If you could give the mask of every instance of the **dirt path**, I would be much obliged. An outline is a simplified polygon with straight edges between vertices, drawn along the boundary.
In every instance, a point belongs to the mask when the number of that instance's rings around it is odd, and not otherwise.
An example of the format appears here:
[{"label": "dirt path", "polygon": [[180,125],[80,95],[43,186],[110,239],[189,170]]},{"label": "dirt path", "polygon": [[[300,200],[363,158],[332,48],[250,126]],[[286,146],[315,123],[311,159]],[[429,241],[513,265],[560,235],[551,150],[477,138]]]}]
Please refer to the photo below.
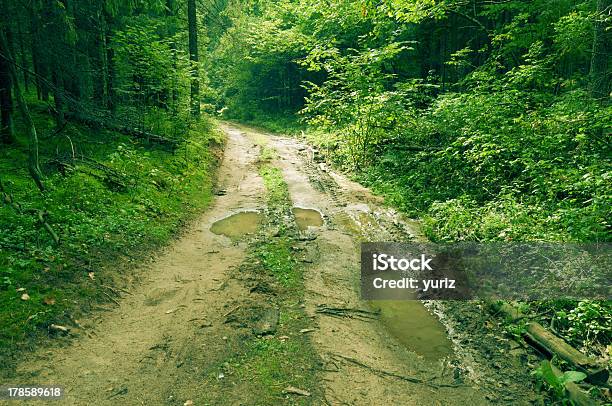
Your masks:
[{"label": "dirt path", "polygon": [[[315,326],[310,338],[322,362],[320,371],[322,399],[301,396],[300,403],[346,405],[400,404],[409,405],[488,404],[482,393],[459,381],[436,359],[450,349],[450,344],[437,320],[419,302],[402,309],[405,328],[397,334],[384,327],[384,321],[330,316],[316,312],[322,306],[370,310],[358,297],[359,241],[367,239],[378,241],[402,240],[418,233],[409,221],[385,207],[364,188],[312,161],[306,146],[287,138],[275,137],[223,124],[229,139],[220,171],[218,189],[225,191],[193,227],[145,270],[146,280],[114,310],[84,324],[80,337],[61,348],[42,350],[21,365],[19,373],[24,382],[63,385],[66,389],[66,405],[182,405],[193,399],[207,399],[207,394],[201,392],[202,377],[200,373],[211,362],[217,362],[232,328],[226,321],[227,312],[249,298],[250,291],[231,274],[247,257],[248,244],[214,234],[209,229],[214,222],[239,210],[264,208],[264,187],[256,167],[263,143],[275,150],[278,156],[271,164],[281,169],[295,206],[318,209],[323,215],[324,226],[307,230],[306,248],[304,309]],[[230,404],[258,404],[248,393],[232,394]],[[223,390],[236,391],[236,387],[228,386]],[[401,335],[411,330],[408,338]]]},{"label": "dirt path", "polygon": [[177,382],[190,382],[189,376],[194,372],[180,363],[187,363],[192,352],[207,350],[197,346],[203,344],[202,335],[223,333],[208,326],[215,326],[224,313],[223,306],[231,297],[241,295],[240,286],[218,289],[222,284],[233,283],[227,278],[228,270],[239,265],[245,258],[245,243],[235,244],[226,238],[209,232],[213,222],[239,209],[261,207],[262,182],[254,165],[260,150],[239,132],[228,130],[228,141],[223,161],[219,170],[218,188],[226,191],[226,195],[217,197],[211,207],[193,227],[154,262],[145,272],[145,280],[132,295],[126,297],[114,312],[101,315],[101,319],[84,325],[92,337],[83,336],[66,348],[58,349],[37,355],[38,360],[22,365],[21,374],[25,377],[32,376],[31,381],[64,385],[67,392],[67,404],[80,405],[135,405],[139,404],[150,405],[173,404],[171,396]]},{"label": "dirt path", "polygon": [[[398,241],[420,237],[418,229],[391,209],[383,208],[381,199],[374,196],[365,188],[311,160],[308,147],[293,139],[274,137],[272,143],[280,157],[277,164],[282,170],[295,206],[320,210],[326,217],[326,226],[316,231],[318,238],[312,243],[316,258],[308,267],[305,277],[307,311],[315,318],[317,308],[323,305],[336,308],[369,309],[359,298],[359,241]],[[456,404],[487,404],[482,396],[468,386],[450,387],[431,387],[418,383],[411,383],[382,374],[378,371],[426,380],[440,374],[442,364],[433,359],[427,360],[401,345],[380,322],[363,320],[358,318],[342,318],[317,316],[318,328],[313,334],[314,344],[326,364],[323,374],[325,397],[331,404],[369,405],[390,403],[395,404],[433,405]],[[411,349],[420,350],[421,355],[433,355],[431,349],[446,340],[442,326],[428,313],[420,302],[410,302],[404,310],[410,313],[408,319],[415,319],[414,331],[408,332]]]}]

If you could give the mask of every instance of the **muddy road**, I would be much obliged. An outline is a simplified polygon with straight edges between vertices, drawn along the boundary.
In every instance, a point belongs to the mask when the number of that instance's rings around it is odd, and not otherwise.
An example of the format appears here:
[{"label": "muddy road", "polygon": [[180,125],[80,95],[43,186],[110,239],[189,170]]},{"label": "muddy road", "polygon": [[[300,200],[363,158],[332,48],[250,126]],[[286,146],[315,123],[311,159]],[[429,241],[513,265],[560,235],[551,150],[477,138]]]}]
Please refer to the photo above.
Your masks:
[{"label": "muddy road", "polygon": [[[493,377],[494,383],[488,386],[477,377],[497,368],[483,366],[457,348],[457,340],[451,341],[443,324],[420,302],[363,303],[359,298],[359,242],[364,241],[402,241],[421,238],[415,224],[387,207],[368,190],[313,160],[310,148],[296,140],[274,136],[228,124],[221,125],[227,136],[227,145],[218,176],[217,195],[212,205],[188,231],[142,270],[143,281],[117,302],[116,308],[81,323],[72,336],[32,355],[19,366],[20,382],[59,385],[66,388],[65,405],[141,405],[270,404],[270,400],[262,400],[248,385],[250,370],[243,351],[246,330],[227,320],[256,300],[281,314],[272,324],[291,324],[284,315],[285,307],[273,304],[277,298],[237,270],[253,259],[248,254],[253,238],[274,239],[278,232],[265,230],[265,186],[259,168],[264,154],[269,165],[279,169],[288,189],[293,208],[289,220],[298,230],[290,248],[297,251],[303,280],[284,303],[290,303],[292,317],[307,327],[280,335],[281,327],[259,331],[258,345],[277,348],[287,345],[305,345],[313,351],[314,367],[303,373],[317,377],[308,388],[299,388],[287,377],[252,368],[253,378],[270,385],[275,404],[377,405],[386,403],[408,405],[477,405],[498,402],[509,404],[528,403],[517,395],[500,398],[494,387],[501,378]],[[293,360],[279,359],[280,366]]]}]

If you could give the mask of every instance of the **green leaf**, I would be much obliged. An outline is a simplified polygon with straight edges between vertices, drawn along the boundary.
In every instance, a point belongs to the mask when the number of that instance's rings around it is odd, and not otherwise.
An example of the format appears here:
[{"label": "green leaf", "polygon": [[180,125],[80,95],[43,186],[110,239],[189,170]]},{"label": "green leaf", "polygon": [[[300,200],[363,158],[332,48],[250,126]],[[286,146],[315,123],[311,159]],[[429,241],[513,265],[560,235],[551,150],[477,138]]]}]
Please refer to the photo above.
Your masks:
[{"label": "green leaf", "polygon": [[567,371],[563,373],[563,374],[559,379],[564,385],[571,382],[579,382],[585,379],[587,376],[585,373],[577,371]]},{"label": "green leaf", "polygon": [[550,361],[546,360],[540,364],[539,371],[542,377],[550,386],[555,387],[559,387],[561,383],[559,379],[555,374],[552,368]]}]

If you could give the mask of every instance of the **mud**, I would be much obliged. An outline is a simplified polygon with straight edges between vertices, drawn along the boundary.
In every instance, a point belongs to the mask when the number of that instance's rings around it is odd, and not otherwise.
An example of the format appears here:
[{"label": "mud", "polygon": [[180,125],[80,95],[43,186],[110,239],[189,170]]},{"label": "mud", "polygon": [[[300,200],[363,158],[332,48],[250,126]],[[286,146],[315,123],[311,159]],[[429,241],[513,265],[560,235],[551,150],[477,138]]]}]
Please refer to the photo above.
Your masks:
[{"label": "mud", "polygon": [[300,230],[306,230],[310,227],[319,227],[323,225],[323,218],[320,212],[315,209],[312,209],[295,207],[292,210],[297,225]]},{"label": "mud", "polygon": [[[495,384],[515,377],[511,369],[505,379],[483,360],[470,358],[464,334],[445,312],[444,306],[432,307],[430,311],[420,302],[367,303],[359,299],[359,242],[364,241],[403,241],[423,238],[416,223],[387,207],[364,187],[309,160],[305,145],[297,140],[274,136],[231,125],[221,125],[228,137],[225,155],[219,172],[217,189],[225,191],[183,237],[159,255],[155,262],[141,271],[144,281],[113,310],[81,321],[82,329],[59,345],[34,352],[19,368],[18,382],[63,385],[67,390],[64,405],[183,405],[194,399],[211,399],[202,389],[209,380],[222,379],[211,370],[232,345],[241,345],[236,325],[252,333],[272,336],[279,316],[275,308],[251,300],[267,288],[261,284],[249,288],[237,280],[236,272],[247,259],[248,235],[262,225],[258,213],[264,209],[263,183],[256,169],[262,143],[278,153],[270,164],[281,169],[293,203],[295,220],[302,232],[299,240],[305,287],[303,303],[295,303],[306,312],[312,326],[307,337],[314,345],[323,363],[319,372],[323,399],[303,398],[304,404],[357,405],[399,404],[404,405],[486,405],[493,400],[499,404],[525,404],[524,399]],[[236,400],[232,404],[258,404],[258,400],[236,386],[226,385],[215,398]],[[325,308],[349,309],[338,314],[320,312]],[[477,318],[460,306],[466,314],[470,314],[475,337]],[[477,377],[487,376],[491,383]],[[295,403],[286,399],[278,403]],[[365,313],[369,317],[353,317]],[[380,315],[370,309],[380,309]]]},{"label": "mud", "polygon": [[381,301],[371,302],[371,308],[381,311],[381,322],[393,337],[405,347],[428,360],[439,360],[453,354],[452,342],[448,339],[444,327],[437,318],[433,317],[420,301],[403,301]]},{"label": "mud", "polygon": [[262,220],[262,214],[255,211],[245,211],[236,213],[217,221],[213,223],[210,229],[211,232],[218,235],[223,235],[232,238],[237,238],[248,234],[252,234],[256,232]]}]

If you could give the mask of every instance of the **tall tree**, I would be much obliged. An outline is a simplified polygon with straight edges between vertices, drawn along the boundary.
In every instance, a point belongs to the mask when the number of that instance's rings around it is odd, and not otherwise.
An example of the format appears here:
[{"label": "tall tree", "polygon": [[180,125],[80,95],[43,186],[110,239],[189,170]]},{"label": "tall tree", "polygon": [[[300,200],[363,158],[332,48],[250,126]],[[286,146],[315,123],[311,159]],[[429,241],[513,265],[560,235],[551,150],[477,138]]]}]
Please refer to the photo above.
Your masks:
[{"label": "tall tree", "polygon": [[598,99],[602,99],[609,96],[610,73],[608,72],[609,46],[609,42],[611,38],[609,27],[606,27],[605,20],[605,12],[610,9],[612,1],[608,0],[598,0],[594,28],[594,33],[591,62],[590,71],[590,88],[592,96]]},{"label": "tall tree", "polygon": [[41,192],[44,192],[45,188],[42,179],[42,175],[39,164],[38,138],[36,128],[31,116],[26,102],[20,90],[20,86],[15,66],[14,59],[11,53],[8,39],[5,30],[0,30],[0,49],[8,63],[10,79],[12,82],[16,100],[28,133],[29,152],[28,155],[28,168],[30,175]]},{"label": "tall tree", "polygon": [[188,0],[188,26],[189,48],[189,56],[191,63],[191,112],[194,117],[199,118],[200,114],[199,85],[199,68],[198,45],[198,35],[196,5],[195,0]]},{"label": "tall tree", "polygon": [[[12,83],[10,71],[11,66],[10,65],[11,61],[8,59],[9,49],[5,49],[3,41],[0,45],[0,143],[4,143],[7,144],[13,141],[12,105],[12,99],[11,95],[12,87]],[[3,37],[7,36],[7,31],[3,26],[0,30]]]}]

